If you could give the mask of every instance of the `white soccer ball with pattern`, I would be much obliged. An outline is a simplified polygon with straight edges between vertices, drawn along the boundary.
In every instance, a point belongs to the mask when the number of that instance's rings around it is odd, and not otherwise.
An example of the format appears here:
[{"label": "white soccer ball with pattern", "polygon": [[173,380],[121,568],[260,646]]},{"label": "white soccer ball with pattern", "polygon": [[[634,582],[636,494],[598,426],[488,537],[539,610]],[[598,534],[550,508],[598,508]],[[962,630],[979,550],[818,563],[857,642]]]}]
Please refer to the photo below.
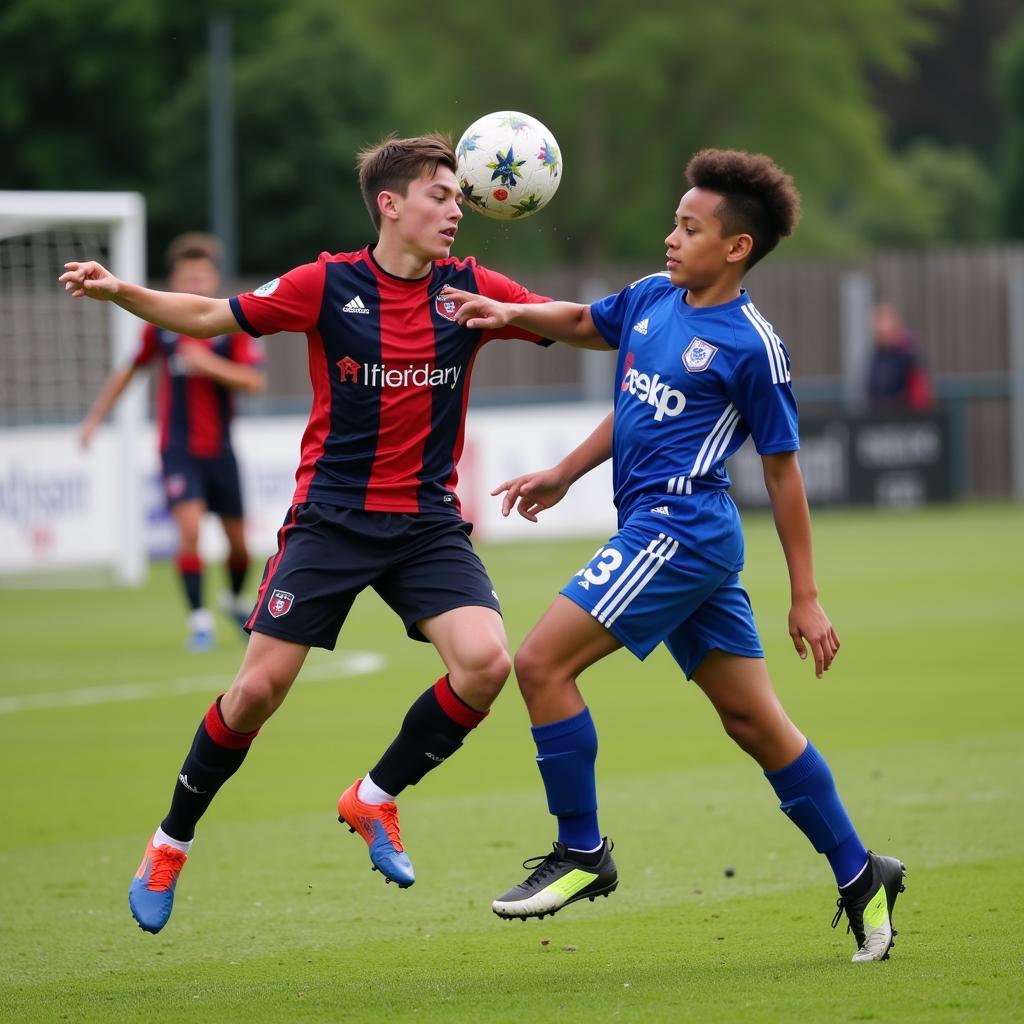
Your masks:
[{"label": "white soccer ball with pattern", "polygon": [[561,153],[553,134],[537,119],[518,111],[500,111],[485,115],[469,126],[460,139],[456,148],[458,178],[467,206],[488,217],[501,220],[522,219],[542,209],[554,196],[562,177]]}]

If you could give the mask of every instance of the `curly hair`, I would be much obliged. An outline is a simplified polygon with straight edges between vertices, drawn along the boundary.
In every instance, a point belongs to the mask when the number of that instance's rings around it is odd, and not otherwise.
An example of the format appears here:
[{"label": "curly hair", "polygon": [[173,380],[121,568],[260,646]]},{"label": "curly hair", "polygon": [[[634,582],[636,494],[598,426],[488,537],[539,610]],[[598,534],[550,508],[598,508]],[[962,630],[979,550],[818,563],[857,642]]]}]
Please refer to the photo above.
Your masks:
[{"label": "curly hair", "polygon": [[721,222],[724,235],[747,233],[752,237],[753,245],[747,264],[748,269],[774,249],[782,237],[787,237],[792,233],[800,219],[801,199],[791,177],[764,154],[753,154],[738,150],[706,149],[694,154],[686,168],[686,176],[692,185],[722,195],[722,201],[714,212]]},{"label": "curly hair", "polygon": [[376,229],[381,228],[381,217],[376,198],[382,190],[393,190],[404,196],[411,181],[423,174],[435,175],[439,166],[443,166],[455,173],[457,162],[451,137],[443,133],[432,133],[410,138],[397,138],[393,132],[377,143],[361,150],[356,157],[360,188],[368,211]]}]

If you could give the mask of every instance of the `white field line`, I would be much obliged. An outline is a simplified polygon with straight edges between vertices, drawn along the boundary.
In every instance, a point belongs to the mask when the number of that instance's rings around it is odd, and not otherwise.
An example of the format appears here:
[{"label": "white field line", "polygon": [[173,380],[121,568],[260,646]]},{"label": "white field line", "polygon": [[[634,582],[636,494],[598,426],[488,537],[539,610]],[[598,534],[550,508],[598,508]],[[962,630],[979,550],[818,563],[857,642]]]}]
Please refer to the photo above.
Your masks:
[{"label": "white field line", "polygon": [[[154,683],[125,684],[13,696],[0,698],[0,715],[27,711],[79,707],[119,702],[148,700],[195,692],[212,691],[219,687],[225,688],[229,681],[225,674],[205,676],[187,676]],[[386,657],[376,652],[362,651],[342,652],[330,662],[304,667],[298,678],[297,683],[312,683],[373,673],[381,670],[387,663]]]}]

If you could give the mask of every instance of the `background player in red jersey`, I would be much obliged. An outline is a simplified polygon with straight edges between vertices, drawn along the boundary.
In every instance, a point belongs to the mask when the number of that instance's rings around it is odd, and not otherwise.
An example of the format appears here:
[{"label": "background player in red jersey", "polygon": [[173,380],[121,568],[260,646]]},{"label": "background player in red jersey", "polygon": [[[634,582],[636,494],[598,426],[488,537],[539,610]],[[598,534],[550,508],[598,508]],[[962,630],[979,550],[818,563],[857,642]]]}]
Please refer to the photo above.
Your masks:
[{"label": "background player in red jersey", "polygon": [[[257,393],[265,388],[261,349],[248,334],[232,330],[209,340],[165,330],[149,323],[143,332],[140,346],[131,363],[112,372],[80,428],[80,445],[87,448],[96,430],[140,368],[159,360],[161,370],[158,391],[157,414],[163,488],[178,534],[177,564],[189,609],[189,647],[197,652],[211,648],[214,640],[213,617],[203,603],[202,572],[199,539],[202,517],[208,509],[220,518],[228,544],[227,570],[230,588],[221,601],[226,612],[243,625],[251,611],[251,604],[241,595],[249,565],[240,480],[230,435],[234,391]],[[179,235],[169,246],[167,260],[170,289],[212,297],[220,292],[219,243],[213,236],[196,232]]]},{"label": "background player in red jersey", "polygon": [[510,672],[510,658],[496,594],[468,538],[455,490],[472,362],[481,345],[493,337],[541,339],[514,327],[495,332],[467,328],[456,321],[456,304],[442,294],[444,285],[514,303],[547,301],[501,275],[448,255],[463,215],[451,139],[437,134],[409,139],[389,138],[359,154],[360,186],[379,240],[361,251],[322,256],[230,301],[156,292],[120,281],[96,263],[69,263],[61,280],[73,296],[106,299],[167,329],[208,337],[243,327],[254,335],[284,330],[306,332],[314,401],[304,438],[294,500],[279,534],[278,549],[265,568],[244,662],[230,689],[209,707],[178,778],[169,813],[152,839],[129,894],[133,915],[144,930],[159,931],[171,914],[174,889],[198,820],[222,784],[237,770],[258,730],[283,701],[311,646],[332,649],[354,598],[369,585],[400,615],[409,637],[433,643],[448,671],[413,702],[394,741],[367,776],[358,780],[339,798],[339,817],[367,841],[372,865],[403,888],[416,880],[400,838],[395,797],[453,754],[483,719]]}]

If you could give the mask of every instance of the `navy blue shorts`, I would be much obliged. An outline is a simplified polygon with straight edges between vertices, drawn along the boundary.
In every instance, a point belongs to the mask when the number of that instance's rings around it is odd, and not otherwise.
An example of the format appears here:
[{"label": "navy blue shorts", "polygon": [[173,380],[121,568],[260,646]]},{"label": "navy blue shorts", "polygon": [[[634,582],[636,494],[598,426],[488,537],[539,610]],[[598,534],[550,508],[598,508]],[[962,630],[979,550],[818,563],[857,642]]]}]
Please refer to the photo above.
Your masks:
[{"label": "navy blue shorts", "polygon": [[626,648],[643,661],[662,641],[690,680],[707,653],[714,649],[760,659],[763,654],[748,595],[740,583],[736,573],[701,558],[667,533],[665,517],[648,512],[634,514],[616,535],[610,539],[561,591],[608,629]]},{"label": "navy blue shorts", "polygon": [[168,508],[187,500],[202,500],[210,511],[224,518],[243,518],[243,509],[241,486],[237,461],[231,448],[219,456],[208,458],[197,457],[185,452],[173,449],[161,452],[163,486]]},{"label": "navy blue shorts", "polygon": [[454,514],[414,514],[370,512],[308,501],[291,507],[278,534],[278,551],[267,563],[253,615],[245,626],[249,630],[306,645],[334,650],[339,632],[358,593],[371,586],[402,620],[409,637],[426,641],[415,623],[458,607],[481,606],[501,610],[489,576],[468,538],[473,526]]}]

